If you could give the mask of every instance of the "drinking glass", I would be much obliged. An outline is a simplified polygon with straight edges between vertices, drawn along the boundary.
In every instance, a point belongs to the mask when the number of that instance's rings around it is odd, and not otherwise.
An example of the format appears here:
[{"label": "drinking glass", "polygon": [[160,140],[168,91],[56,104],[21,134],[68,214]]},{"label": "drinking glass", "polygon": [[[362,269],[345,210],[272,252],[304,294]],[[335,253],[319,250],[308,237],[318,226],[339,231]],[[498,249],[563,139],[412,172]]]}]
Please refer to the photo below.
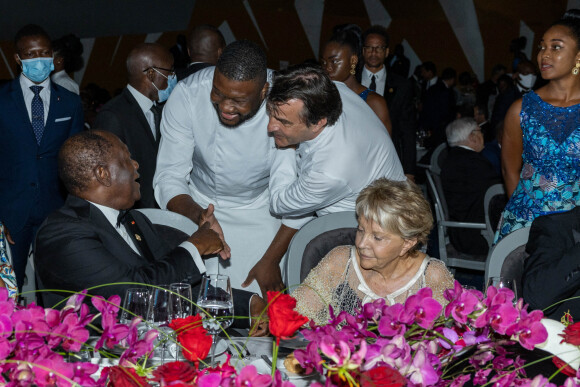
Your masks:
[{"label": "drinking glass", "polygon": [[140,317],[143,319],[147,317],[150,293],[147,288],[130,288],[126,290],[120,322],[123,324],[128,324],[135,317]]},{"label": "drinking glass", "polygon": [[147,317],[147,321],[159,331],[159,335],[157,339],[157,344],[162,343],[161,348],[161,363],[163,364],[165,360],[166,345],[168,339],[173,331],[168,325],[173,314],[171,302],[171,294],[169,290],[169,285],[159,285],[151,291],[151,297]]},{"label": "drinking glass", "polygon": [[501,288],[507,288],[513,291],[514,295],[514,304],[517,303],[518,297],[517,291],[516,280],[514,279],[503,277],[490,277],[487,282],[486,287],[486,294],[488,286],[493,286],[498,289]]},{"label": "drinking glass", "polygon": [[187,283],[172,283],[169,289],[171,293],[170,297],[171,301],[172,314],[171,318],[184,318],[193,314],[192,292],[191,285]]},{"label": "drinking glass", "polygon": [[229,327],[233,322],[233,296],[229,278],[227,275],[211,274],[203,277],[198,298],[198,312],[202,317],[203,326],[212,336],[211,363],[212,368],[214,365],[214,361],[217,335],[221,330]]}]

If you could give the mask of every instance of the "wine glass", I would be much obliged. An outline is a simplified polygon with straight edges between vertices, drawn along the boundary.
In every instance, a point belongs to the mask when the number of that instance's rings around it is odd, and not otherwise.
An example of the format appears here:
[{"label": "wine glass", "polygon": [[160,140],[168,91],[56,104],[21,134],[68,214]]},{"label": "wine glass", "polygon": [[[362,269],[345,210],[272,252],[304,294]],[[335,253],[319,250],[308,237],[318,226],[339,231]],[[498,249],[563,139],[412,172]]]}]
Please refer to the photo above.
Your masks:
[{"label": "wine glass", "polygon": [[197,311],[201,315],[204,328],[212,335],[211,366],[214,367],[214,361],[217,335],[221,330],[229,327],[233,322],[233,299],[229,276],[226,275],[212,274],[203,277],[198,298],[198,307]]},{"label": "wine glass", "polygon": [[518,299],[517,288],[515,279],[508,278],[499,276],[500,277],[490,277],[487,282],[486,287],[486,294],[488,287],[493,286],[498,289],[503,288],[507,288],[513,291],[514,295],[514,304],[516,304]]},{"label": "wine glass", "polygon": [[166,343],[171,334],[172,330],[168,325],[171,319],[172,314],[173,314],[171,302],[171,293],[169,289],[169,285],[159,285],[152,289],[149,307],[147,315],[147,321],[159,331],[159,335],[157,339],[158,343],[162,341],[161,352],[161,363],[163,364],[165,359]]},{"label": "wine glass", "polygon": [[148,312],[150,292],[147,288],[130,288],[126,290],[120,322],[123,324],[129,324],[134,317],[146,318]]},{"label": "wine glass", "polygon": [[192,292],[191,285],[187,283],[172,283],[169,289],[171,293],[170,297],[171,301],[172,313],[171,318],[184,318],[193,314]]}]

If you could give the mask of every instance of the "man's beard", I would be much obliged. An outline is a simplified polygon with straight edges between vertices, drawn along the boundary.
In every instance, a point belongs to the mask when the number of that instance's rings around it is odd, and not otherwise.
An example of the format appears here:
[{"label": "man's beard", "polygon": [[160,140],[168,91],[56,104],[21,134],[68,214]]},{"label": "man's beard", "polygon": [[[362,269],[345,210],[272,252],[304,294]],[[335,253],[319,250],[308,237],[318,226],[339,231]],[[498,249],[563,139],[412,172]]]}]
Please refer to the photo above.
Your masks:
[{"label": "man's beard", "polygon": [[262,103],[258,104],[256,108],[248,113],[248,114],[243,115],[239,115],[239,119],[237,123],[233,124],[229,124],[223,121],[222,122],[222,117],[218,106],[219,105],[214,103],[213,105],[216,112],[218,116],[218,118],[221,124],[226,127],[231,129],[236,128],[242,124],[246,121],[251,119],[252,118],[257,114],[261,107]]}]

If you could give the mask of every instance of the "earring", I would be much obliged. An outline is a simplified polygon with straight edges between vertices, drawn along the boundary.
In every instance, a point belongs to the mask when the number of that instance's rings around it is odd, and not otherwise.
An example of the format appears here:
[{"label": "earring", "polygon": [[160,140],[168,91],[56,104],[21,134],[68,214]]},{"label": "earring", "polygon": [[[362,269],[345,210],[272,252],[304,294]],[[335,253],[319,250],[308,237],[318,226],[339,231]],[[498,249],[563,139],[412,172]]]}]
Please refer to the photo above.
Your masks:
[{"label": "earring", "polygon": [[355,75],[356,73],[356,69],[355,71],[356,65],[354,62],[352,65],[351,63],[351,68],[350,73],[351,75]]},{"label": "earring", "polygon": [[577,75],[580,73],[580,62],[577,62],[575,66],[572,70],[572,74],[576,76]]}]

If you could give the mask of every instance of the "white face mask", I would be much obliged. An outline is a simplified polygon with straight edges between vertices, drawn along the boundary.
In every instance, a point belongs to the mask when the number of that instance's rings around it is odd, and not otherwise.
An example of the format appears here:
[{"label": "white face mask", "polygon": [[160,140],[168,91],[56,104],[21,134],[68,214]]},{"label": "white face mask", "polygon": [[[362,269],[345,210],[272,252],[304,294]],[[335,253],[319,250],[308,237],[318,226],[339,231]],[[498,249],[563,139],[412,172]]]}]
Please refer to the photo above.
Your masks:
[{"label": "white face mask", "polygon": [[532,74],[522,75],[520,73],[519,78],[519,83],[523,88],[527,89],[531,89],[535,83],[537,78],[536,74]]}]

